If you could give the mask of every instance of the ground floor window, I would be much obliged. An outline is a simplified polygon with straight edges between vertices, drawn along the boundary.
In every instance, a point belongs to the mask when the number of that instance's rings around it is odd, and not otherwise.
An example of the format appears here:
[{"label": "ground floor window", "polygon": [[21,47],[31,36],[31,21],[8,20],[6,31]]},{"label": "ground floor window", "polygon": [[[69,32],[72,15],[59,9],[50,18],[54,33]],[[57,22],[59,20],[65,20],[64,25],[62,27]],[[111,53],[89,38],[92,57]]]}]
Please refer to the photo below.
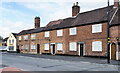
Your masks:
[{"label": "ground floor window", "polygon": [[45,43],[44,46],[44,50],[49,50],[49,43]]},{"label": "ground floor window", "polygon": [[32,50],[35,50],[35,44],[32,44],[31,47]]},{"label": "ground floor window", "polygon": [[70,52],[71,51],[77,51],[77,43],[76,42],[73,42],[69,43]]},{"label": "ground floor window", "polygon": [[58,51],[62,51],[63,49],[63,44],[61,43],[57,43],[57,49]]},{"label": "ground floor window", "polygon": [[102,41],[95,41],[93,42],[92,43],[92,51],[102,51]]},{"label": "ground floor window", "polygon": [[13,51],[14,50],[14,46],[9,46],[9,51]]}]

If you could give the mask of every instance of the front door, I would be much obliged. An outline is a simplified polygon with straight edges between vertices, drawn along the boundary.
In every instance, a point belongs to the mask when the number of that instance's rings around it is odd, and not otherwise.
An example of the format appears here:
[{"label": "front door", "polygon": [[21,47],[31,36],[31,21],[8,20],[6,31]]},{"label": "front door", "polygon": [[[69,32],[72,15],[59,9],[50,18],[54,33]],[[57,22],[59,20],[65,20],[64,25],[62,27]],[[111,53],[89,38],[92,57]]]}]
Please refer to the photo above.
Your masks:
[{"label": "front door", "polygon": [[40,51],[40,46],[41,45],[37,44],[37,52],[39,55]]},{"label": "front door", "polygon": [[55,54],[55,44],[53,44],[52,47],[52,54]]},{"label": "front door", "polygon": [[111,45],[111,58],[112,60],[116,60],[116,47],[115,43]]},{"label": "front door", "polygon": [[80,51],[79,49],[80,53],[80,56],[84,56],[84,44],[80,44]]}]

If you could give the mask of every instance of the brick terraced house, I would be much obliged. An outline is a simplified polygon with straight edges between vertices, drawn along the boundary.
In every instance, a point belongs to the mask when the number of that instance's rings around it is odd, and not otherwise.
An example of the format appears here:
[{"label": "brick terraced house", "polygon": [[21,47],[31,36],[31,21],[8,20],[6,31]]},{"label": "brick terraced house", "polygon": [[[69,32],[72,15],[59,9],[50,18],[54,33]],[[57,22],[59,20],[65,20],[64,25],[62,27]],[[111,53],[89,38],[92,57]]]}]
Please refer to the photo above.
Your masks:
[{"label": "brick terraced house", "polygon": [[[44,27],[40,27],[40,18],[38,17],[35,18],[35,28],[21,31],[18,35],[17,38],[17,43],[18,47],[20,50],[20,52],[26,53],[47,54],[58,55],[56,54],[63,55],[69,55],[88,56],[99,56],[106,57],[107,55],[107,38],[108,40],[107,33],[108,35],[107,28],[107,7],[101,8],[86,12],[80,13],[79,14],[80,8],[78,5],[78,2],[74,4],[72,8],[72,17],[64,19],[61,19],[56,21],[52,21],[49,23]],[[120,56],[120,40],[119,42],[120,34],[120,10],[119,1],[117,1],[115,0],[114,5],[110,6],[110,35],[111,39],[110,52],[110,58],[119,60],[118,59]]]}]

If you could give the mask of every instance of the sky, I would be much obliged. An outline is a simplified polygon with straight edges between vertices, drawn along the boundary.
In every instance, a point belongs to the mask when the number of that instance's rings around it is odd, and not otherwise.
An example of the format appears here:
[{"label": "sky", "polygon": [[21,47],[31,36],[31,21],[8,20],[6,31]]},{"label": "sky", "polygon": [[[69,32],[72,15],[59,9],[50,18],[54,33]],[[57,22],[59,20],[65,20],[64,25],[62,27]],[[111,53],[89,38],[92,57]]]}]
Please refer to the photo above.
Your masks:
[{"label": "sky", "polygon": [[[43,27],[47,25],[50,21],[59,20],[57,19],[62,19],[70,17],[72,17],[72,9],[73,3],[78,2],[79,2],[80,9],[80,13],[96,9],[104,7],[108,6],[107,5],[107,0],[0,0],[0,36],[2,36],[4,38],[9,37],[10,33],[19,33],[20,31],[34,28],[34,18],[37,16],[41,17],[40,18],[40,26]],[[114,0],[110,0],[110,5],[112,5],[114,4]]]}]

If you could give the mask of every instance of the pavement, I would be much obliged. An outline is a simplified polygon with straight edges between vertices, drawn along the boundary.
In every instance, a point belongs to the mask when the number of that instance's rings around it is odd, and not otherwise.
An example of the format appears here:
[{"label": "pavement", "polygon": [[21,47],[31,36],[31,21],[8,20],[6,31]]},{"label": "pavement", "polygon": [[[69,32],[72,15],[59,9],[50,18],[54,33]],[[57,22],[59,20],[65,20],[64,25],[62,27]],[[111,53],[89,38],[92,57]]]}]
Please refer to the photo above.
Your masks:
[{"label": "pavement", "polygon": [[120,66],[116,63],[119,61],[111,61],[115,63],[113,64],[107,64],[107,60],[105,59],[93,58],[85,57],[81,57],[65,56],[57,56],[47,55],[25,54],[9,53],[2,53],[2,68],[7,68],[11,67],[16,68],[19,70],[26,71],[119,71],[120,69],[119,70]]}]

